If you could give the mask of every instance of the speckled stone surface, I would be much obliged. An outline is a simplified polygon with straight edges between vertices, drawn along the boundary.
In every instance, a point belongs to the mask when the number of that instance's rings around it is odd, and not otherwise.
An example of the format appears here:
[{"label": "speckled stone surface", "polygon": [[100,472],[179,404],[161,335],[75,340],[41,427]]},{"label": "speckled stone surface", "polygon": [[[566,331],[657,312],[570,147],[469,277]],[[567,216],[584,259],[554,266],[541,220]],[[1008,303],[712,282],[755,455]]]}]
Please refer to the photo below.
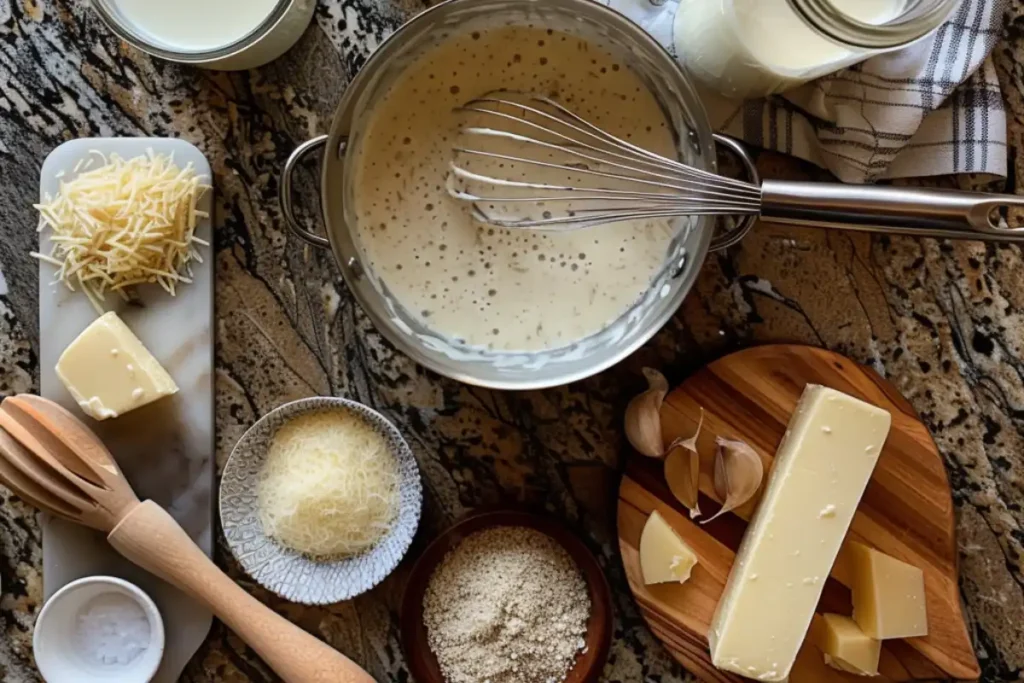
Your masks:
[{"label": "speckled stone surface", "polygon": [[[268,68],[233,74],[206,73],[153,60],[117,41],[90,12],[85,0],[0,0],[0,263],[9,291],[0,295],[0,394],[36,389],[38,336],[36,265],[27,255],[35,243],[33,203],[41,161],[54,146],[72,137],[100,135],[177,135],[196,143],[211,160],[216,177],[217,357],[218,459],[220,466],[243,431],[273,406],[308,395],[343,395],[376,407],[400,426],[420,462],[426,494],[423,523],[411,554],[468,508],[505,501],[526,503],[568,519],[600,556],[615,590],[617,617],[608,681],[687,681],[646,629],[630,599],[615,551],[612,501],[619,463],[626,452],[619,421],[627,399],[642,386],[640,366],[657,365],[676,382],[697,366],[738,347],[772,341],[804,342],[834,349],[872,366],[895,382],[921,413],[947,460],[957,508],[963,595],[986,681],[1019,681],[1024,675],[1024,571],[1024,259],[1017,247],[864,236],[762,226],[736,249],[709,257],[697,286],[673,321],[645,348],[617,367],[586,382],[544,392],[505,394],[470,388],[425,372],[384,342],[354,303],[327,254],[304,248],[283,226],[276,199],[278,172],[294,145],[327,129],[333,108],[350,77],[384,36],[420,6],[416,0],[321,0],[315,22],[296,48]],[[408,564],[368,595],[324,609],[290,605],[257,588],[231,561],[221,536],[217,561],[259,598],[359,661],[381,681],[408,681],[398,642],[397,598]],[[0,680],[11,683],[38,681],[31,657],[31,628],[41,600],[39,529],[31,509],[0,490],[0,621]],[[238,639],[217,625],[182,679],[191,682],[275,681],[274,675]],[[1024,2],[1013,0],[996,57],[1009,106],[1011,155],[1024,144]],[[798,177],[809,171],[777,156],[760,159],[765,174]],[[1024,158],[1013,157],[1011,191],[1024,171]]]}]

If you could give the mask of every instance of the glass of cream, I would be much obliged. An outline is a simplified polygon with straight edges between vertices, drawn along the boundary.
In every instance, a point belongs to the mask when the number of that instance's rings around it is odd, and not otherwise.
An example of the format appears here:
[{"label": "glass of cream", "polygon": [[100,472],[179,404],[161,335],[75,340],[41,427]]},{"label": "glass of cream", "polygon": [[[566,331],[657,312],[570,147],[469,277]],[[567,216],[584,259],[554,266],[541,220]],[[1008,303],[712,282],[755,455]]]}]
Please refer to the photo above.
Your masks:
[{"label": "glass of cream", "polygon": [[674,42],[677,53],[689,71],[706,85],[729,97],[749,98],[765,96],[791,88],[884,52],[902,48],[929,35],[941,25],[957,7],[959,0],[681,0],[674,22]]},{"label": "glass of cream", "polygon": [[294,45],[310,24],[317,0],[178,0],[171,1],[148,0],[94,0],[92,4],[107,26],[122,39],[143,51],[166,60],[218,70],[239,70],[257,67],[276,59]]}]

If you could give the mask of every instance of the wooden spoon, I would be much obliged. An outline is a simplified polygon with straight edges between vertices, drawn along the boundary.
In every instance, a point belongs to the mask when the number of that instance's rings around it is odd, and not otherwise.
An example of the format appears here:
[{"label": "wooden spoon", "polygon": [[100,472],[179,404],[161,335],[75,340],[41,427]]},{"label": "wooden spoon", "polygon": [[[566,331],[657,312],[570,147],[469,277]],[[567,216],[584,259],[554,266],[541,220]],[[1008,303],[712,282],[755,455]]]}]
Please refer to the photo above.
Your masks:
[{"label": "wooden spoon", "polygon": [[31,395],[21,395],[4,399],[0,405],[0,480],[27,502],[44,511],[107,533],[110,544],[123,556],[200,601],[253,648],[287,683],[373,683],[373,678],[351,660],[266,607],[243,590],[208,558],[169,514],[152,501],[140,502],[107,449],[93,432],[68,411],[52,401]]}]

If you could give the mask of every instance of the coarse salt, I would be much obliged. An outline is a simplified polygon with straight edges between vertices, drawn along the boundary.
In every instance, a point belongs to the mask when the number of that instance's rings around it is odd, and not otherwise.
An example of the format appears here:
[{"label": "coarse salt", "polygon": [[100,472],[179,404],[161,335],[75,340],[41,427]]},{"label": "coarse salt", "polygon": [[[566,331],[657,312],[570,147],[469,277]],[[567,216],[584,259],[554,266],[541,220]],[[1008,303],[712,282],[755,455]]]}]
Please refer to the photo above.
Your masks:
[{"label": "coarse salt", "polygon": [[130,596],[115,591],[98,595],[87,602],[77,614],[75,626],[75,645],[85,659],[98,665],[128,665],[148,649],[151,636],[151,629],[149,621],[141,606]]}]

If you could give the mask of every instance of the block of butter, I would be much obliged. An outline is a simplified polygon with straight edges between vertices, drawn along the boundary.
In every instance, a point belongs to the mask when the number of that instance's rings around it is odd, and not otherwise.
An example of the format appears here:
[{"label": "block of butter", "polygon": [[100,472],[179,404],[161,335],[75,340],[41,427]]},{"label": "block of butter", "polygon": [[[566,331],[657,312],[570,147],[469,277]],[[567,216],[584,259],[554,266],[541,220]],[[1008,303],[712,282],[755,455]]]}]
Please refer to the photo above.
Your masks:
[{"label": "block of butter", "polygon": [[864,632],[877,639],[907,638],[927,635],[928,627],[923,573],[920,569],[852,540],[844,549],[842,561],[846,562],[852,581],[853,618]]},{"label": "block of butter", "polygon": [[872,676],[877,675],[881,648],[881,642],[865,634],[851,618],[837,614],[827,613],[816,619],[811,627],[812,639],[816,646],[821,650],[828,665],[839,670],[859,675]]},{"label": "block of butter", "polygon": [[56,373],[85,413],[98,420],[115,417],[178,391],[176,383],[136,336],[114,312],[108,312],[93,322],[71,343],[58,360]]},{"label": "block of butter", "polygon": [[718,668],[763,681],[786,681],[807,632],[824,586],[887,437],[892,419],[888,412],[830,388],[809,384],[805,389],[779,447],[765,492],[744,536],[711,625],[709,639],[713,663]]},{"label": "block of butter", "polygon": [[683,583],[688,580],[693,568],[699,562],[696,554],[664,519],[657,510],[651,513],[642,531],[639,549],[641,571],[646,585],[671,582]]}]

